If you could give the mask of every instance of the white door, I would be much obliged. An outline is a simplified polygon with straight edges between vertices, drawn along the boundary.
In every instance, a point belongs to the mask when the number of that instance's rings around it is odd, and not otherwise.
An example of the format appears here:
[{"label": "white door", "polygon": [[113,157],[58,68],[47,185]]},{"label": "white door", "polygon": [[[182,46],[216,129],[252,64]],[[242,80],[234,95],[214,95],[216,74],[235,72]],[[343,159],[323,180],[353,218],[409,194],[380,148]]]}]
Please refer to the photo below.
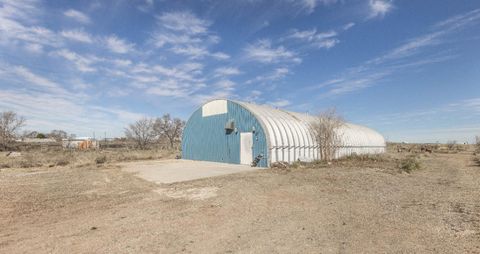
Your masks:
[{"label": "white door", "polygon": [[240,133],[240,164],[250,165],[252,163],[253,159],[253,136],[251,132],[248,132],[244,133]]}]

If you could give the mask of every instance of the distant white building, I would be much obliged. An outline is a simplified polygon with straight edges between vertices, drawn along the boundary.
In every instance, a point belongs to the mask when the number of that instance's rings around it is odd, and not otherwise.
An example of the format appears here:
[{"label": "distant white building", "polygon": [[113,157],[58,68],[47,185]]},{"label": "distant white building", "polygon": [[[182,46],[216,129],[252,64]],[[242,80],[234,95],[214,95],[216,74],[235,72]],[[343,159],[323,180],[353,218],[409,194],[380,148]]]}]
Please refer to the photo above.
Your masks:
[{"label": "distant white building", "polygon": [[19,140],[17,140],[18,142],[31,143],[55,143],[56,141],[55,139],[49,138],[23,138]]},{"label": "distant white building", "polygon": [[63,148],[76,149],[84,150],[91,149],[96,149],[99,147],[99,143],[94,139],[90,137],[77,137],[75,138],[63,139],[62,142],[62,146]]}]

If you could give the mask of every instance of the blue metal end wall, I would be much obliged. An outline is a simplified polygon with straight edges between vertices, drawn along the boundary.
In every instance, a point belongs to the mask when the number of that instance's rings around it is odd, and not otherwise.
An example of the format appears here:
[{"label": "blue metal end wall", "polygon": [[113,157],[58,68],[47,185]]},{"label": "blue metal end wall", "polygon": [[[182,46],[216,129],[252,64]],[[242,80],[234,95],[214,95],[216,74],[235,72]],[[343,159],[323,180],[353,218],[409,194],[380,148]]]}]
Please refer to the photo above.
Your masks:
[{"label": "blue metal end wall", "polygon": [[[238,104],[228,101],[227,106],[228,112],[224,114],[202,117],[202,108],[197,109],[187,122],[183,132],[182,145],[182,155],[183,159],[210,161],[239,164],[240,162],[240,132],[252,132],[253,127],[255,130],[253,137],[253,158],[262,153],[263,157],[257,166],[264,167],[268,167],[268,153],[265,132],[256,118],[251,112]],[[236,130],[228,134],[225,132],[225,124],[230,120],[234,121]]]}]

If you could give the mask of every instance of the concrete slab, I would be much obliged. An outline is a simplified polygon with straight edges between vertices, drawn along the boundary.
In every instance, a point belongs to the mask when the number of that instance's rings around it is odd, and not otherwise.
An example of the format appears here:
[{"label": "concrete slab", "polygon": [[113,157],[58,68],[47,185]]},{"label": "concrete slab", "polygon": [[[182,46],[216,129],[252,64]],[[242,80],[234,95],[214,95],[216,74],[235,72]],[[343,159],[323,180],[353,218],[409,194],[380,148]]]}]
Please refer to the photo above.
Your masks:
[{"label": "concrete slab", "polygon": [[171,183],[187,181],[223,175],[255,170],[262,169],[257,167],[251,167],[247,165],[241,165],[202,161],[182,160],[154,160],[150,161],[141,161],[121,163],[119,164],[124,171],[134,173],[140,178],[160,184],[163,183]]}]

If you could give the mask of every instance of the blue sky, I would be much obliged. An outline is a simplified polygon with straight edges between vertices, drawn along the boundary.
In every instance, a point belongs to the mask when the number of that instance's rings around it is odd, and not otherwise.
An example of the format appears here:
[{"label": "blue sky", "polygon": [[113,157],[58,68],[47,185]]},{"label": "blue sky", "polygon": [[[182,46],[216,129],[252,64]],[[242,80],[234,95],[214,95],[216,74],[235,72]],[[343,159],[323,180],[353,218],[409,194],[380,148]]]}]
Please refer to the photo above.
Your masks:
[{"label": "blue sky", "polygon": [[153,117],[168,113],[186,119],[201,103],[213,98],[227,98],[271,105],[293,111],[315,113],[333,106],[350,122],[366,125],[379,131],[392,141],[424,142],[471,141],[480,133],[480,2],[455,0],[392,1],[384,0],[317,0],[173,1],[140,0],[136,1],[72,1],[0,0],[0,111],[13,110],[29,119],[26,129],[45,131],[60,129],[83,136],[107,132],[108,136],[121,136],[126,125],[144,116]]}]

